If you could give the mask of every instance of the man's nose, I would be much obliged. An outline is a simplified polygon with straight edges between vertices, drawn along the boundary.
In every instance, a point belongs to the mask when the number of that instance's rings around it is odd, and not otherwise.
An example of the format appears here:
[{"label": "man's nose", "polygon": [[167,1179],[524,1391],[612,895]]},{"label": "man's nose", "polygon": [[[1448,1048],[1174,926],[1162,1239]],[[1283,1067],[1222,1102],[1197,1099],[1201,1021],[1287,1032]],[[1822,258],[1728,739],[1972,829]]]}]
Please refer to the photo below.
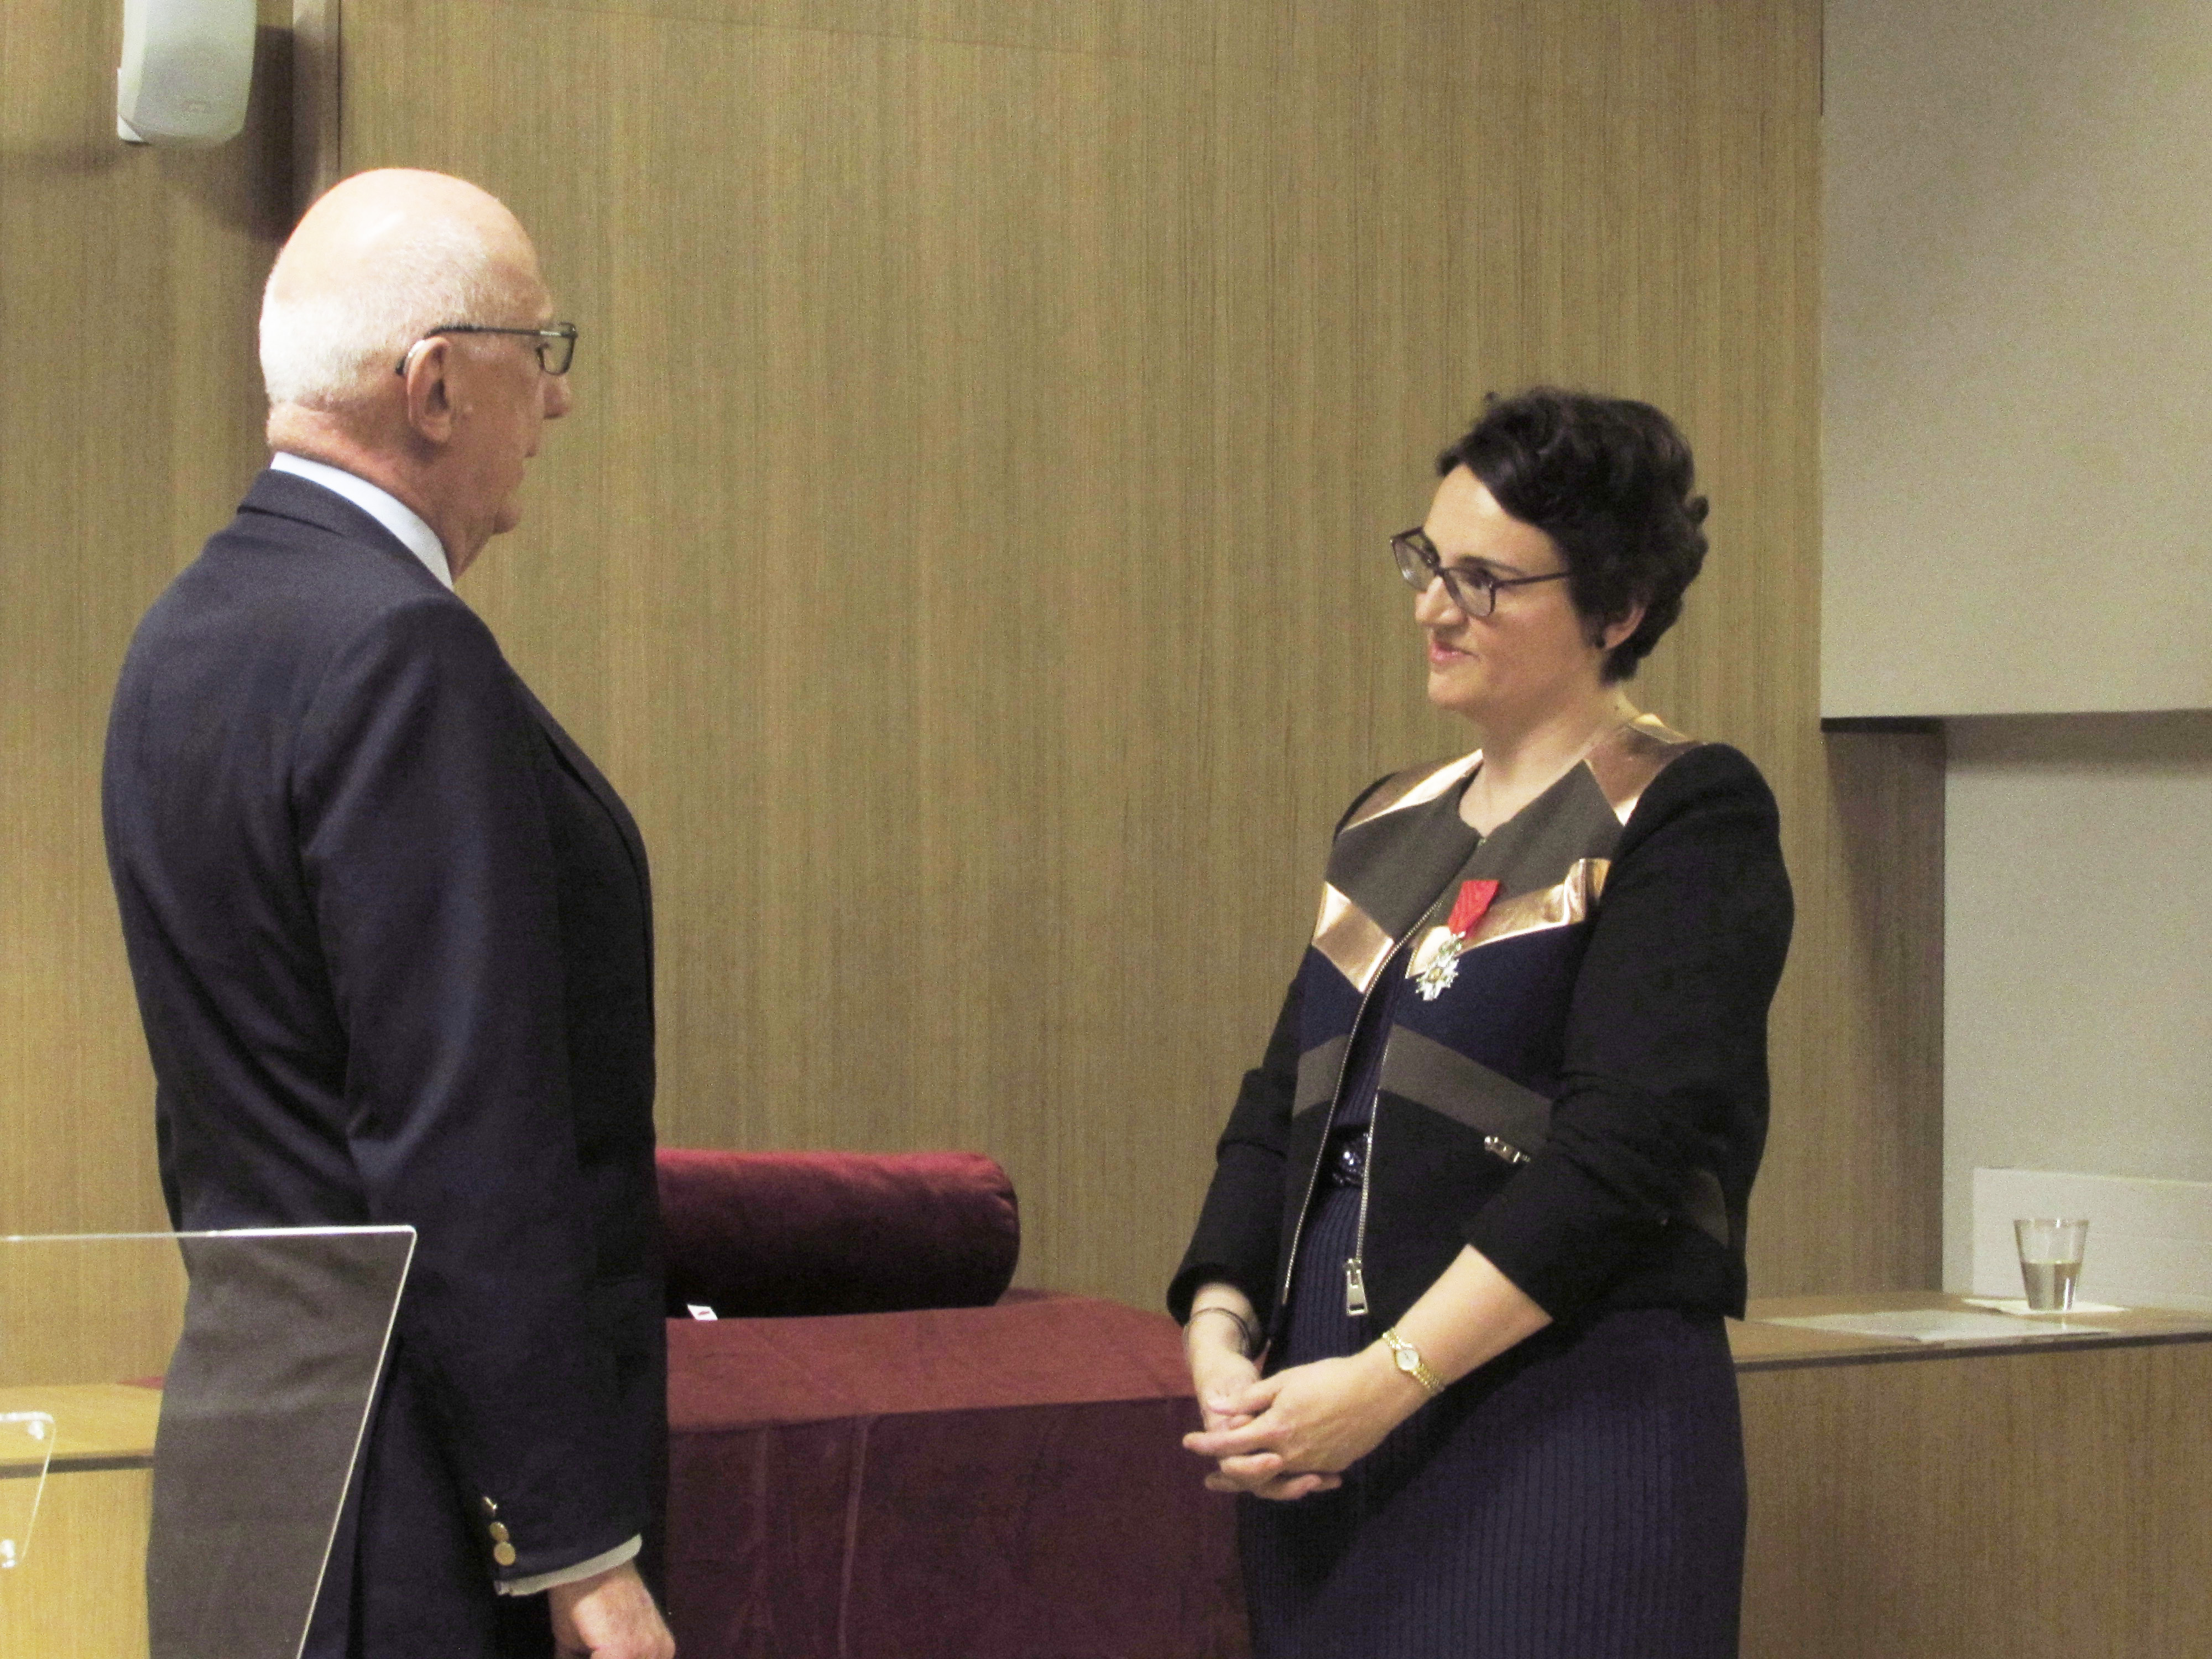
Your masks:
[{"label": "man's nose", "polygon": [[544,419],[559,419],[568,412],[574,401],[568,375],[542,375],[544,384],[543,402]]}]

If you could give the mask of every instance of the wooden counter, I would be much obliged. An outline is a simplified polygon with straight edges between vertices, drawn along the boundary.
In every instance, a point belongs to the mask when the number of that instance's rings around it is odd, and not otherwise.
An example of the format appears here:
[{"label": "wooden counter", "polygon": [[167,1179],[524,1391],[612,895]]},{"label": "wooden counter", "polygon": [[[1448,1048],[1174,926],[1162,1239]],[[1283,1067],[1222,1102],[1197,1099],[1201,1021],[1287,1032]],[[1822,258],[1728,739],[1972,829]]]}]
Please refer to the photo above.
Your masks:
[{"label": "wooden counter", "polygon": [[1774,1317],[1932,1310],[1976,1311],[1955,1296],[1898,1294],[1756,1301],[1746,1322],[1730,1327],[1744,1408],[1751,1504],[1743,1655],[1749,1659],[2204,1659],[2212,1654],[2212,1318],[2154,1310],[2072,1318],[2112,1329],[2110,1335],[2072,1334],[2042,1318],[2016,1320],[2021,1334],[2011,1341],[1933,1344],[1771,1325]]}]

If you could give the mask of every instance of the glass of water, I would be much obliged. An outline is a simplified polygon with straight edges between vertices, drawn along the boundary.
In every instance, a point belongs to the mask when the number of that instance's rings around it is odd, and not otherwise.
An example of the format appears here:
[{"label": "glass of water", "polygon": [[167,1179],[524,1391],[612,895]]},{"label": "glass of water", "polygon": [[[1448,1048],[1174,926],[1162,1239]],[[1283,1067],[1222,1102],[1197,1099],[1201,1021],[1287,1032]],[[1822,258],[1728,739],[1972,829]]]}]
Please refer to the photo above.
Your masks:
[{"label": "glass of water", "polygon": [[2027,1306],[2033,1311],[2065,1311],[2075,1305],[2076,1284],[2085,1248],[2088,1220],[2030,1218],[2015,1219],[2014,1224]]}]

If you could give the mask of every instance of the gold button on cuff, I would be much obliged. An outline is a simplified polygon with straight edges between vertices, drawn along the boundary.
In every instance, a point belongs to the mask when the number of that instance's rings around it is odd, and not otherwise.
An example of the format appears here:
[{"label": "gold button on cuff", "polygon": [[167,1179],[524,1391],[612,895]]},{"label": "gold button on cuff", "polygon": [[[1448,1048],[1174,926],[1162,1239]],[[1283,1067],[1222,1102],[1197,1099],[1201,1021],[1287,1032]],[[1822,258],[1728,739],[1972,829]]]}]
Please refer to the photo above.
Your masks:
[{"label": "gold button on cuff", "polygon": [[495,1542],[503,1544],[509,1541],[511,1534],[503,1523],[494,1522],[489,1528],[489,1535]]},{"label": "gold button on cuff", "polygon": [[479,1499],[487,1516],[496,1516],[498,1510],[498,1504],[487,1495]]},{"label": "gold button on cuff", "polygon": [[501,1567],[508,1567],[514,1565],[517,1559],[517,1553],[512,1544],[507,1542],[500,1542],[495,1546],[493,1552],[494,1559]]}]

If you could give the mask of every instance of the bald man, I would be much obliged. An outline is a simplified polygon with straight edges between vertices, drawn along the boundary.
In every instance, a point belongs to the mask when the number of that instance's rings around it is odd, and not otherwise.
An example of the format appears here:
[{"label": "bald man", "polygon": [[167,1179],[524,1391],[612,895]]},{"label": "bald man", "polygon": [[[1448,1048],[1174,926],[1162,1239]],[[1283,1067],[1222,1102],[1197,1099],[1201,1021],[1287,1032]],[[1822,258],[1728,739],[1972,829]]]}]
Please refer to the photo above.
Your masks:
[{"label": "bald man", "polygon": [[109,858],[155,1073],[161,1174],[178,1229],[409,1223],[420,1234],[384,1377],[317,1606],[307,1653],[329,1659],[571,1654],[663,1659],[674,1650],[637,1560],[659,1528],[665,1453],[665,1352],[653,1160],[651,911],[644,847],[616,793],[522,683],[452,584],[520,516],[519,491],[545,423],[567,413],[574,329],[556,322],[529,237],[495,198],[455,178],[388,170],[342,182],[306,214],[270,274],[260,326],[272,459],[227,526],[149,611],[132,642],[112,707],[103,785]]}]

